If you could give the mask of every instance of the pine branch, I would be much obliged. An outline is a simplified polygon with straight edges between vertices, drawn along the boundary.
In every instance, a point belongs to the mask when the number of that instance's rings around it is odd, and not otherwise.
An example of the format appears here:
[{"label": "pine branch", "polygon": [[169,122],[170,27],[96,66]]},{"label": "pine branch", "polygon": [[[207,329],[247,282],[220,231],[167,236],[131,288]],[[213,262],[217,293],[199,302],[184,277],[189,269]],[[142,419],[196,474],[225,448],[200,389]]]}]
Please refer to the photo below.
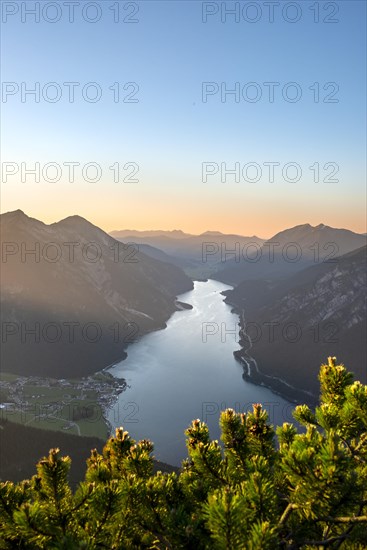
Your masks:
[{"label": "pine branch", "polygon": [[290,503],[289,503],[282,515],[279,521],[278,526],[279,527],[283,526],[292,512],[294,510],[298,508],[298,505]]},{"label": "pine branch", "polygon": [[342,517],[336,517],[328,516],[324,518],[319,518],[318,517],[317,522],[324,521],[322,522],[339,523],[363,523],[367,522],[367,515],[364,516]]},{"label": "pine branch", "polygon": [[208,448],[205,448],[203,453],[201,456],[205,465],[212,476],[222,483],[223,484],[228,484],[228,481],[221,476],[212,468],[207,459],[206,454],[208,450]]}]

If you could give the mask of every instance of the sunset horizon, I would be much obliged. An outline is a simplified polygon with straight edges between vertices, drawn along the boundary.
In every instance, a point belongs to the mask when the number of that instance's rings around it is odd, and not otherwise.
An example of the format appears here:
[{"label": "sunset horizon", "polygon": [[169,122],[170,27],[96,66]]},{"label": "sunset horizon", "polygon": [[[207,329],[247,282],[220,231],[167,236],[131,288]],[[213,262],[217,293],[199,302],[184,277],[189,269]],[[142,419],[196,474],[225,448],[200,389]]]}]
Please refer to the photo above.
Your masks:
[{"label": "sunset horizon", "polygon": [[28,217],[36,219],[48,225],[59,222],[67,218],[78,216],[82,217],[94,225],[95,225],[107,233],[111,234],[118,231],[147,232],[172,232],[179,231],[185,234],[193,236],[200,236],[206,233],[216,232],[226,235],[251,236],[255,236],[262,239],[268,239],[280,232],[298,226],[309,225],[314,228],[322,225],[337,229],[345,229],[364,236],[367,232],[367,228],[361,231],[349,227],[329,224],[322,221],[316,222],[302,221],[293,225],[282,225],[266,234],[253,232],[250,227],[248,231],[242,230],[227,230],[215,227],[197,230],[187,230],[180,226],[165,227],[161,226],[156,226],[142,227],[137,224],[133,227],[123,225],[124,221],[122,221],[120,226],[107,226],[93,219],[93,216],[88,216],[75,212],[60,217],[52,218],[51,215],[43,216],[35,215],[20,208],[12,210],[1,211],[0,215],[18,211],[19,210]]}]

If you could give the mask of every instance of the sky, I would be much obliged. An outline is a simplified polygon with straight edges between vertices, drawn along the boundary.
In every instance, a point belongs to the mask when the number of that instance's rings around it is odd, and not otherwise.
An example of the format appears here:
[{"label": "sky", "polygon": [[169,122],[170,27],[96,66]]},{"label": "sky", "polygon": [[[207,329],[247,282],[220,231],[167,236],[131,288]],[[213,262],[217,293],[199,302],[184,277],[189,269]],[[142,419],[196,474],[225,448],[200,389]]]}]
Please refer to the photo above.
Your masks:
[{"label": "sky", "polygon": [[[325,224],[366,233],[366,5],[364,1],[311,2],[246,2],[154,1],[125,2],[120,0],[42,2],[2,2],[1,189],[1,212],[18,209],[48,224],[77,213],[106,230],[129,229],[181,229],[192,234],[210,230],[268,237],[287,227],[304,223]],[[40,86],[35,95],[25,93]],[[39,21],[30,13],[39,10]],[[26,173],[33,168],[38,174]]]}]

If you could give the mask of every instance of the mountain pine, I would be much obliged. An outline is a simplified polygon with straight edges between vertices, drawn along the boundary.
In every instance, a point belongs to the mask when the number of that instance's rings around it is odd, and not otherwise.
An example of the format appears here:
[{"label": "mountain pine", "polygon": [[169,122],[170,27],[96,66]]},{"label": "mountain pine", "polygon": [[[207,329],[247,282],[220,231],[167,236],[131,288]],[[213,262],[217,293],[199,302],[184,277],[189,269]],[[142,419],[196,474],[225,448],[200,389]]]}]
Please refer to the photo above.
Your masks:
[{"label": "mountain pine", "polygon": [[319,377],[321,390],[320,403],[314,412],[306,405],[295,407],[294,416],[301,429],[285,422],[275,433],[262,406],[256,403],[251,413],[239,414],[230,409],[222,412],[220,419],[222,442],[211,440],[208,428],[201,420],[194,420],[186,432],[188,455],[179,473],[153,473],[153,446],[147,439],[136,443],[122,427],[107,441],[102,454],[92,450],[84,480],[73,493],[67,480],[71,459],[60,456],[59,449],[54,449],[37,464],[37,474],[31,479],[17,484],[6,482],[0,484],[0,548],[5,549],[150,549],[271,550],[278,549],[343,548],[361,550],[367,547],[367,387],[353,380],[352,375],[332,357],[321,367]]}]

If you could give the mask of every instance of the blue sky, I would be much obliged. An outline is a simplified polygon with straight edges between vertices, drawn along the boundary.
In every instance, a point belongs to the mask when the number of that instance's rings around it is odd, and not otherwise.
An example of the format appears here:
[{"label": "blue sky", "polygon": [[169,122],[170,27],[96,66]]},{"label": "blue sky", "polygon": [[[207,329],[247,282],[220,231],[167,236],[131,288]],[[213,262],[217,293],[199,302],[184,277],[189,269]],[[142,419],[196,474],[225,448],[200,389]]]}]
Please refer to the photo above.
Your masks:
[{"label": "blue sky", "polygon": [[[61,1],[62,19],[54,24],[44,21],[35,24],[29,15],[26,23],[21,22],[21,2],[11,2],[19,6],[19,12],[2,24],[2,81],[28,84],[56,82],[62,87],[62,99],[56,103],[21,101],[19,92],[1,103],[3,140],[2,161],[20,163],[75,162],[97,162],[103,169],[102,180],[93,184],[78,177],[74,183],[67,182],[66,169],[59,183],[35,182],[30,176],[23,184],[17,174],[2,183],[2,211],[20,208],[48,223],[77,212],[108,230],[123,228],[180,228],[193,233],[213,229],[267,236],[283,228],[300,223],[319,223],[365,231],[365,191],[366,3],[359,1],[325,2],[319,2],[321,21],[315,24],[310,1],[294,2],[302,12],[300,20],[293,24],[284,20],[280,12],[288,2],[281,1],[276,9],[274,23],[269,22],[266,2],[257,2],[262,15],[258,22],[236,21],[229,15],[224,23],[220,19],[221,2],[217,3],[219,13],[208,17],[207,23],[202,22],[203,3],[195,1],[138,2],[137,23],[113,23],[112,0],[96,2],[102,12],[102,19],[93,25],[80,17],[81,0],[73,23],[68,22],[68,11]],[[286,182],[280,175],[273,184],[268,181],[265,168],[260,181],[253,183],[229,178],[223,183],[218,175],[202,182],[202,162],[227,163],[229,168],[235,163],[257,162],[261,166],[268,161],[284,164],[295,161],[302,167],[302,179],[295,183]],[[263,94],[259,102],[235,101],[231,95],[222,103],[219,93],[202,102],[202,82],[223,82],[230,90],[237,81],[241,89],[247,82],[256,82]],[[69,103],[64,82],[97,82],[104,94],[98,103],[85,102],[77,89],[75,103]],[[139,166],[139,183],[115,183],[108,167],[115,163],[136,162]],[[110,87],[114,82],[139,84],[138,103],[114,103]],[[338,183],[314,182],[309,165],[335,162],[339,165]],[[302,99],[293,104],[282,99],[281,90],[288,82],[296,82],[302,91]],[[324,103],[324,83],[338,83],[337,103]],[[264,82],[279,82],[273,103],[269,103]],[[310,86],[320,82],[321,101],[315,104]],[[322,19],[330,14],[335,4],[339,23],[324,23]],[[135,9],[120,1],[123,16]],[[225,2],[232,8],[236,2]]]}]

